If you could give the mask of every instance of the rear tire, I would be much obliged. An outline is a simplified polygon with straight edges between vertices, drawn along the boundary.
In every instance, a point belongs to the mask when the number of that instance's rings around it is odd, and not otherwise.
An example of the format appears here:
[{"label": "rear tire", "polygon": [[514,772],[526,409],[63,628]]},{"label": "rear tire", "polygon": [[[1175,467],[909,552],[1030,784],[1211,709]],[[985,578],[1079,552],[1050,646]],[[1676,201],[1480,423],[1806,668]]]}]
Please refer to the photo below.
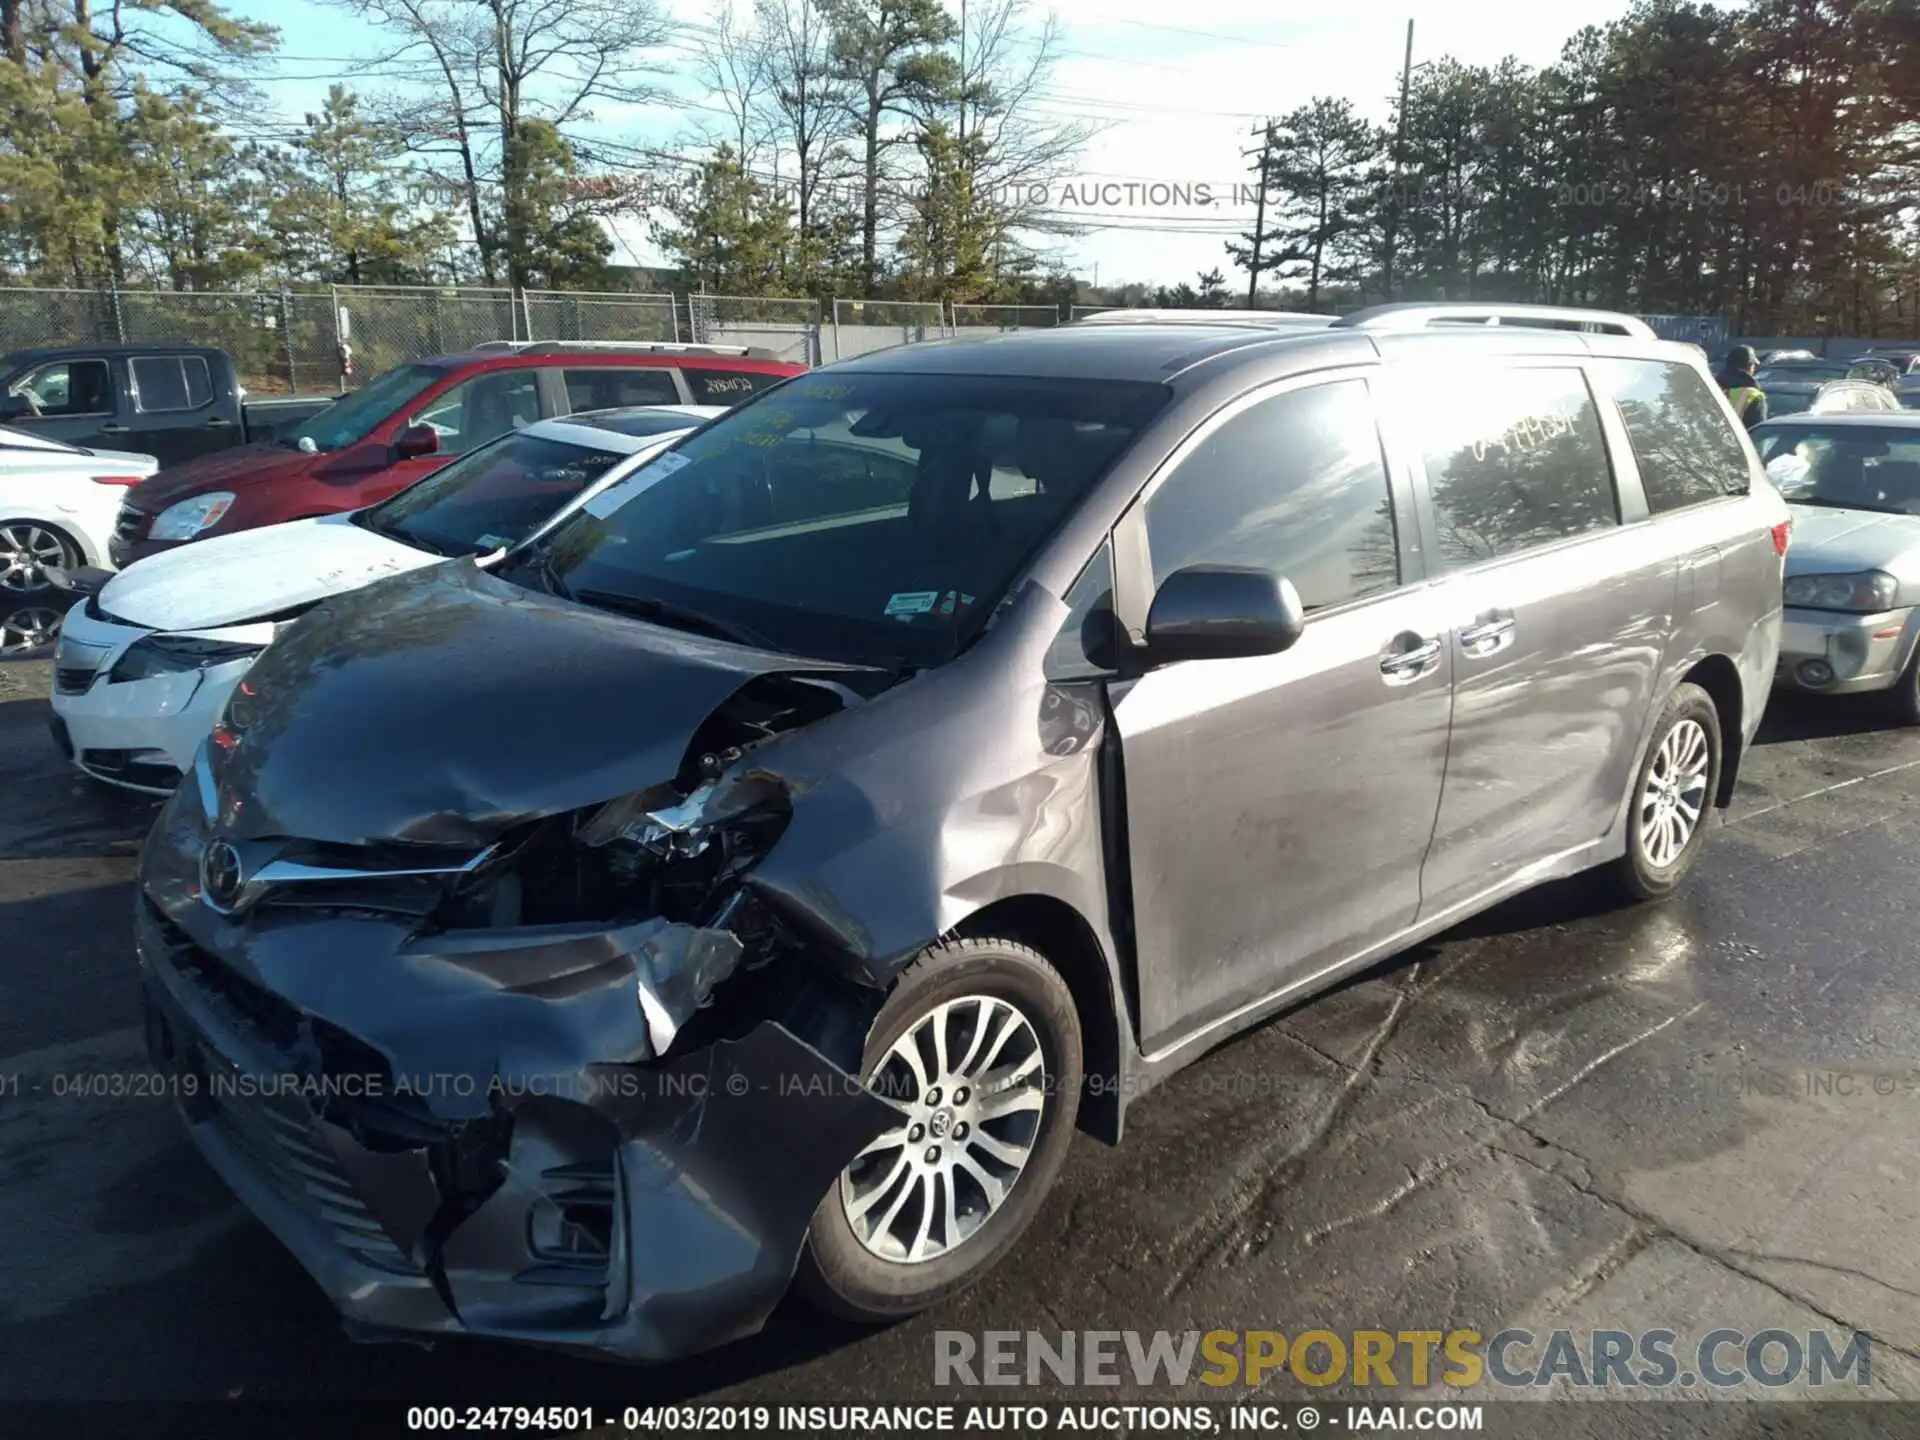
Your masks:
[{"label": "rear tire", "polygon": [[816,1208],[796,1282],[811,1302],[839,1317],[867,1323],[894,1321],[944,1301],[975,1283],[1011,1249],[1038,1211],[1071,1145],[1082,1077],[1081,1034],[1072,996],[1056,970],[1034,949],[1004,939],[973,939],[937,942],[909,964],[873,1024],[863,1055],[863,1079],[906,1111],[901,1126],[878,1139],[845,1170]]},{"label": "rear tire", "polygon": [[1723,744],[1718,711],[1711,697],[1697,685],[1684,683],[1677,687],[1660,714],[1648,751],[1636,773],[1628,803],[1626,853],[1612,865],[1611,876],[1617,888],[1632,902],[1663,900],[1678,888],[1700,851],[1723,771]]}]

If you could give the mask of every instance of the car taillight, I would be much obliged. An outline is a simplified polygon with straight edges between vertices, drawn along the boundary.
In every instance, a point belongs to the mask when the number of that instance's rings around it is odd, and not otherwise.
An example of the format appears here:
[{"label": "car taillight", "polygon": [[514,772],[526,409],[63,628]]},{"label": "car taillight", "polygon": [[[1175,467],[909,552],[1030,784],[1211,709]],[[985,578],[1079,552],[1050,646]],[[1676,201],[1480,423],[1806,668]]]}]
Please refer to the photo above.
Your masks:
[{"label": "car taillight", "polygon": [[146,477],[138,476],[98,475],[90,477],[96,484],[112,486],[129,487],[139,485]]},{"label": "car taillight", "polygon": [[1788,551],[1792,524],[1791,519],[1779,523],[1771,527],[1771,537],[1776,556],[1784,557]]}]

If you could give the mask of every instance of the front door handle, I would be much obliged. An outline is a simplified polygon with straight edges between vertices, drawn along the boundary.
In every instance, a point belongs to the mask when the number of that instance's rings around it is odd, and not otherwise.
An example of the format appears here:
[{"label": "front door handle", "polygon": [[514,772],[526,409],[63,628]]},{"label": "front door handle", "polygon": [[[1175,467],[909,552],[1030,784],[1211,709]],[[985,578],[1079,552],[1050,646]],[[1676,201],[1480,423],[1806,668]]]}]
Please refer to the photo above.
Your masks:
[{"label": "front door handle", "polygon": [[1439,637],[1421,636],[1410,631],[1395,637],[1380,659],[1380,668],[1386,683],[1396,685],[1409,684],[1438,668],[1442,647]]},{"label": "front door handle", "polygon": [[101,433],[120,434],[128,433],[128,426],[117,423],[105,423],[100,426]]},{"label": "front door handle", "polygon": [[1503,612],[1498,612],[1478,618],[1473,624],[1460,629],[1458,636],[1462,651],[1470,656],[1481,657],[1494,654],[1511,644],[1515,625],[1513,615]]}]

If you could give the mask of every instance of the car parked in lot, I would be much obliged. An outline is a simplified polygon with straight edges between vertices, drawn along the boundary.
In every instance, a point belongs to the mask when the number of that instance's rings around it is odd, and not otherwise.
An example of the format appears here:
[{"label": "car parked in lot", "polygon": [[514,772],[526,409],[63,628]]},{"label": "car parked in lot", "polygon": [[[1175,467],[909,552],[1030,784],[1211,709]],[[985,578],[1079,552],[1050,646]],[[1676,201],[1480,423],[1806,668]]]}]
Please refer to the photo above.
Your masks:
[{"label": "car parked in lot", "polygon": [[[258,663],[159,817],[142,859],[136,925],[153,1058],[174,1076],[200,1150],[364,1333],[482,1334],[626,1359],[678,1355],[757,1329],[792,1281],[839,1314],[885,1321],[949,1298],[1007,1253],[1038,1210],[1078,1123],[1113,1141],[1134,1098],[1226,1038],[1389,954],[1541,881],[1602,865],[1629,897],[1667,896],[1686,876],[1760,720],[1775,668],[1789,515],[1699,355],[1624,315],[1536,309],[1389,307],[1326,325],[1112,321],[876,352],[797,379],[683,440],[634,495],[610,489],[492,569],[445,563],[336,598],[292,624]],[[276,1094],[232,1079],[292,1074],[313,1083]]]},{"label": "car parked in lot", "polygon": [[48,571],[64,567],[105,564],[113,521],[126,490],[154,472],[157,463],[152,456],[119,451],[89,449],[9,427],[0,427],[0,650],[9,653],[36,649],[50,641],[58,625],[59,609]]},{"label": "car parked in lot", "polygon": [[1769,416],[1858,412],[1884,413],[1901,408],[1893,391],[1891,378],[1871,365],[1863,368],[1841,361],[1796,361],[1762,366],[1754,377],[1766,395]]},{"label": "car parked in lot", "polygon": [[1779,682],[1794,688],[1828,694],[1889,690],[1906,722],[1920,724],[1920,516],[1920,414],[1806,416],[1766,422],[1752,436],[1771,477],[1797,516],[1793,544],[1787,557]]},{"label": "car parked in lot", "polygon": [[539,422],[491,442],[401,493],[367,509],[250,531],[141,561],[73,609],[63,628],[54,663],[53,729],[56,742],[77,768],[99,780],[159,793],[172,791],[236,686],[275,636],[292,618],[333,595],[454,556],[478,556],[487,565],[569,508],[638,471],[644,462],[725,408],[674,406],[586,414]]},{"label": "car parked in lot", "polygon": [[749,348],[666,344],[603,345],[545,342],[490,345],[394,368],[266,446],[250,446],[165,469],[129,494],[114,531],[113,554],[118,565],[193,541],[289,520],[350,511],[388,497],[442,465],[517,427],[579,411],[661,404],[732,405],[806,368]]},{"label": "car parked in lot", "polygon": [[235,446],[266,441],[333,404],[338,394],[248,398],[230,355],[218,348],[170,344],[114,345],[27,349],[0,358],[0,422],[35,435],[89,447],[136,447],[166,466]]}]

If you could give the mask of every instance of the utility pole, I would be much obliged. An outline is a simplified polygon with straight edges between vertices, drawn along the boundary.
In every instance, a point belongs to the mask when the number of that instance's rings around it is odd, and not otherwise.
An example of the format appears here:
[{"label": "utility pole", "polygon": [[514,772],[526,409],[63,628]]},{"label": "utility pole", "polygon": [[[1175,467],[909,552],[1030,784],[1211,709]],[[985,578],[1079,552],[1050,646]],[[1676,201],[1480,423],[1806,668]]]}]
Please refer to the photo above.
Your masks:
[{"label": "utility pole", "polygon": [[1406,116],[1412,67],[1414,19],[1408,19],[1393,155],[1393,179],[1389,201],[1383,260],[1383,301],[1391,301],[1393,292],[1393,275],[1403,177]]},{"label": "utility pole", "polygon": [[1271,150],[1273,143],[1273,122],[1269,119],[1252,133],[1262,141],[1256,151],[1243,151],[1243,157],[1258,154],[1257,173],[1256,216],[1251,245],[1249,290],[1247,304],[1249,309],[1257,308],[1257,292],[1264,224],[1265,200],[1268,183]]}]

